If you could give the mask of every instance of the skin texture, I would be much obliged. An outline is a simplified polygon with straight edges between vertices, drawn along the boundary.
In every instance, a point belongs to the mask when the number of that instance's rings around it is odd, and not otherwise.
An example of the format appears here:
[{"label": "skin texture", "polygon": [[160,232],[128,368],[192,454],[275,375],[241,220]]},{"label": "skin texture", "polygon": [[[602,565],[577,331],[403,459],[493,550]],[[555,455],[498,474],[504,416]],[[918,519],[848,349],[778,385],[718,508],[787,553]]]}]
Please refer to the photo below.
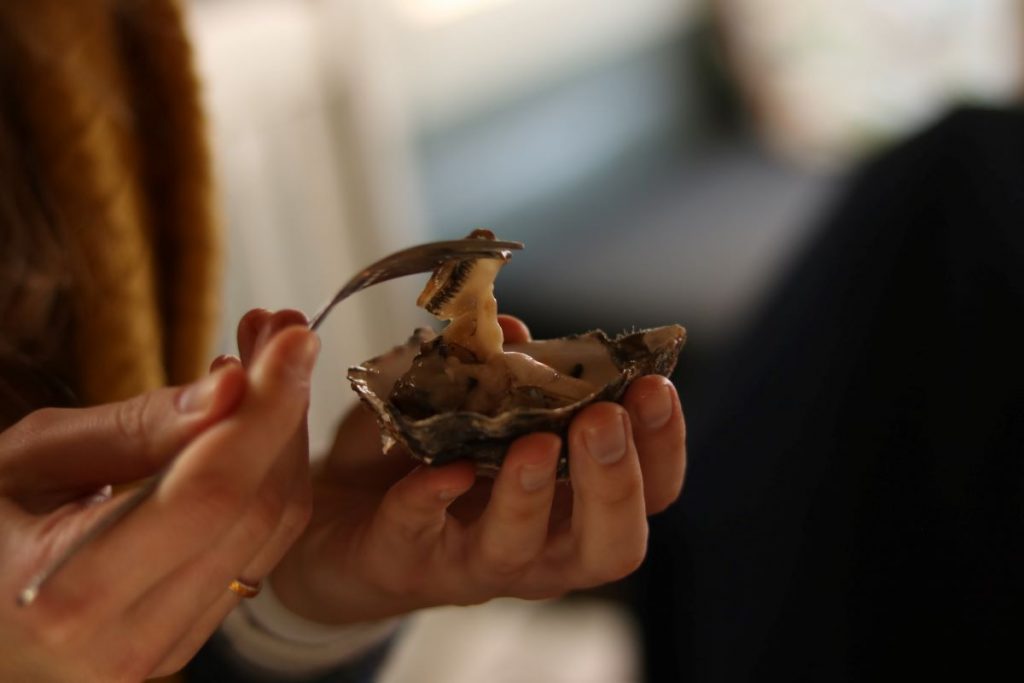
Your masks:
[{"label": "skin texture", "polygon": [[[0,597],[0,633],[0,680],[134,681],[180,668],[240,599],[225,588],[235,576],[254,581],[268,573],[310,518],[305,453],[288,437],[303,428],[310,373],[319,348],[316,337],[293,327],[274,336],[246,370],[230,362],[193,387],[158,390],[125,402],[84,409],[36,411],[0,435]],[[69,543],[114,502],[95,492],[106,484],[133,481],[152,474],[173,461],[172,469],[155,494],[114,528],[74,557],[46,586],[36,602],[24,609],[16,606],[13,598],[31,575]]]},{"label": "skin texture", "polygon": [[[572,486],[554,482],[559,437],[537,433],[516,441],[497,480],[477,479],[468,463],[429,469],[402,455],[382,456],[374,418],[360,408],[343,418],[332,452],[310,473],[305,418],[311,372],[319,347],[300,312],[254,310],[241,319],[238,331],[239,356],[215,359],[210,376],[192,386],[158,390],[123,403],[85,409],[39,410],[0,434],[0,644],[0,680],[134,681],[175,671],[186,663],[240,599],[225,588],[236,576],[251,584],[271,575],[278,597],[296,613],[326,623],[340,624],[398,615],[430,605],[479,603],[497,596],[543,598],[617,579],[636,569],[646,550],[647,516],[663,509],[679,495],[685,468],[684,425],[677,394],[665,378],[647,377],[635,381],[621,406],[605,403],[591,406],[573,421],[569,437]],[[121,523],[74,558],[29,608],[17,608],[13,598],[29,577],[117,501],[95,493],[110,483],[132,482],[155,473],[170,462],[172,469],[155,494]],[[516,319],[501,317],[502,331],[509,342],[528,339],[528,329]]]},{"label": "skin texture", "polygon": [[[458,463],[436,469],[420,465],[402,454],[381,455],[377,426],[368,411],[359,407],[342,420],[332,451],[314,472],[314,513],[309,526],[271,576],[276,593],[291,610],[316,621],[339,624],[378,619],[433,605],[481,603],[497,596],[545,598],[623,578],[638,566],[646,553],[647,516],[662,510],[680,494],[685,468],[685,426],[678,397],[670,381],[656,375],[635,380],[621,405],[606,402],[589,407],[572,422],[569,438],[572,485],[555,483],[555,468],[560,445],[557,435],[539,433],[515,441],[497,479],[476,478],[470,463]],[[528,328],[515,318],[500,317],[506,342],[529,340]]]}]

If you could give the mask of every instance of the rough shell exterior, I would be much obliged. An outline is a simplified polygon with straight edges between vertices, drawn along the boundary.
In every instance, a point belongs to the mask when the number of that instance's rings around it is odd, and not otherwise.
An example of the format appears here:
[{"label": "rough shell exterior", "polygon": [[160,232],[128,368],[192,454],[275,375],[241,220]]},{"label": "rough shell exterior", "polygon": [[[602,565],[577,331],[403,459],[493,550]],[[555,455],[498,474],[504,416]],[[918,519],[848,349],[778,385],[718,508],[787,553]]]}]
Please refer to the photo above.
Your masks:
[{"label": "rough shell exterior", "polygon": [[[617,376],[587,398],[560,408],[515,410],[493,416],[470,412],[448,412],[417,420],[404,415],[387,400],[394,382],[410,367],[422,344],[436,336],[430,329],[418,329],[407,343],[349,370],[348,377],[357,394],[375,413],[382,428],[385,452],[399,443],[416,457],[430,464],[439,465],[462,459],[474,460],[480,473],[489,474],[497,472],[512,441],[519,436],[540,431],[561,434],[565,445],[568,426],[573,416],[591,403],[602,401],[619,401],[632,379],[647,374],[671,375],[685,342],[686,332],[681,326],[673,325],[625,334],[610,340],[603,331],[594,331],[557,340],[534,342],[507,347],[535,357],[543,355],[543,345],[565,345],[570,360],[573,344],[582,344],[592,348],[595,342],[603,346],[618,370]],[[567,454],[564,449],[559,468],[560,477],[568,475]],[[570,370],[555,367],[564,373]]]}]

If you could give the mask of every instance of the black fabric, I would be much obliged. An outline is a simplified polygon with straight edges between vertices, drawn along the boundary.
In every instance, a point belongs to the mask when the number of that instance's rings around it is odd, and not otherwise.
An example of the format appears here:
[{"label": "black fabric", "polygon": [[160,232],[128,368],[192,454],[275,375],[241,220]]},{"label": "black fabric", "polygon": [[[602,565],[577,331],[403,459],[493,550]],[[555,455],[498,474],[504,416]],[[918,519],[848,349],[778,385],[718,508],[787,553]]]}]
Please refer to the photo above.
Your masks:
[{"label": "black fabric", "polygon": [[372,648],[357,659],[326,673],[311,677],[283,676],[268,675],[264,670],[256,668],[239,659],[223,636],[216,633],[192,660],[183,672],[186,683],[372,683],[391,649],[397,636],[392,637]]},{"label": "black fabric", "polygon": [[649,681],[866,681],[959,676],[963,680],[1021,679],[1024,671],[1024,113],[974,110],[958,112],[861,171],[816,238],[722,367],[713,395],[700,396],[702,419],[690,424],[690,470],[681,502],[653,524],[649,562],[641,573],[638,610],[646,635]]}]

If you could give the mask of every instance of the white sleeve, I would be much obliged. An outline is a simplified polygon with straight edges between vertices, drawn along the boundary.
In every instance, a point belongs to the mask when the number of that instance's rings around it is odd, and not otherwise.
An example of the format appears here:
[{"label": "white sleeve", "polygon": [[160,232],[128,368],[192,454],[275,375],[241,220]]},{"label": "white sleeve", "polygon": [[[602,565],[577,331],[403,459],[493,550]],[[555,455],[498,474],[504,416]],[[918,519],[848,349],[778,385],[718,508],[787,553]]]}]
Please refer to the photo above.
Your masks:
[{"label": "white sleeve", "polygon": [[275,595],[269,580],[265,580],[260,594],[253,598],[245,600],[223,621],[221,631],[237,656],[254,666],[273,674],[296,676],[313,676],[332,670],[365,653],[391,636],[396,630],[401,620],[397,618],[342,626],[326,625],[300,617],[286,608]]}]

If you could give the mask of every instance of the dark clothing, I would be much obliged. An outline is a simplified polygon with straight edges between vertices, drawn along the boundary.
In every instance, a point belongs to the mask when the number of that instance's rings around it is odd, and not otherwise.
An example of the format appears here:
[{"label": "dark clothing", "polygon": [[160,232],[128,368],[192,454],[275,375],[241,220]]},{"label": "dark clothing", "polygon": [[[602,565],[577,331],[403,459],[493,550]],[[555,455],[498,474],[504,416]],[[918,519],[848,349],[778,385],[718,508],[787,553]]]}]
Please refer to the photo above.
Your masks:
[{"label": "dark clothing", "polygon": [[690,469],[682,501],[653,525],[651,550],[638,601],[647,639],[649,680],[654,682],[930,680],[988,680],[1021,678],[1024,663],[1024,113],[965,109],[860,171],[834,213],[725,363],[713,396],[702,396],[701,419],[690,424]]}]

